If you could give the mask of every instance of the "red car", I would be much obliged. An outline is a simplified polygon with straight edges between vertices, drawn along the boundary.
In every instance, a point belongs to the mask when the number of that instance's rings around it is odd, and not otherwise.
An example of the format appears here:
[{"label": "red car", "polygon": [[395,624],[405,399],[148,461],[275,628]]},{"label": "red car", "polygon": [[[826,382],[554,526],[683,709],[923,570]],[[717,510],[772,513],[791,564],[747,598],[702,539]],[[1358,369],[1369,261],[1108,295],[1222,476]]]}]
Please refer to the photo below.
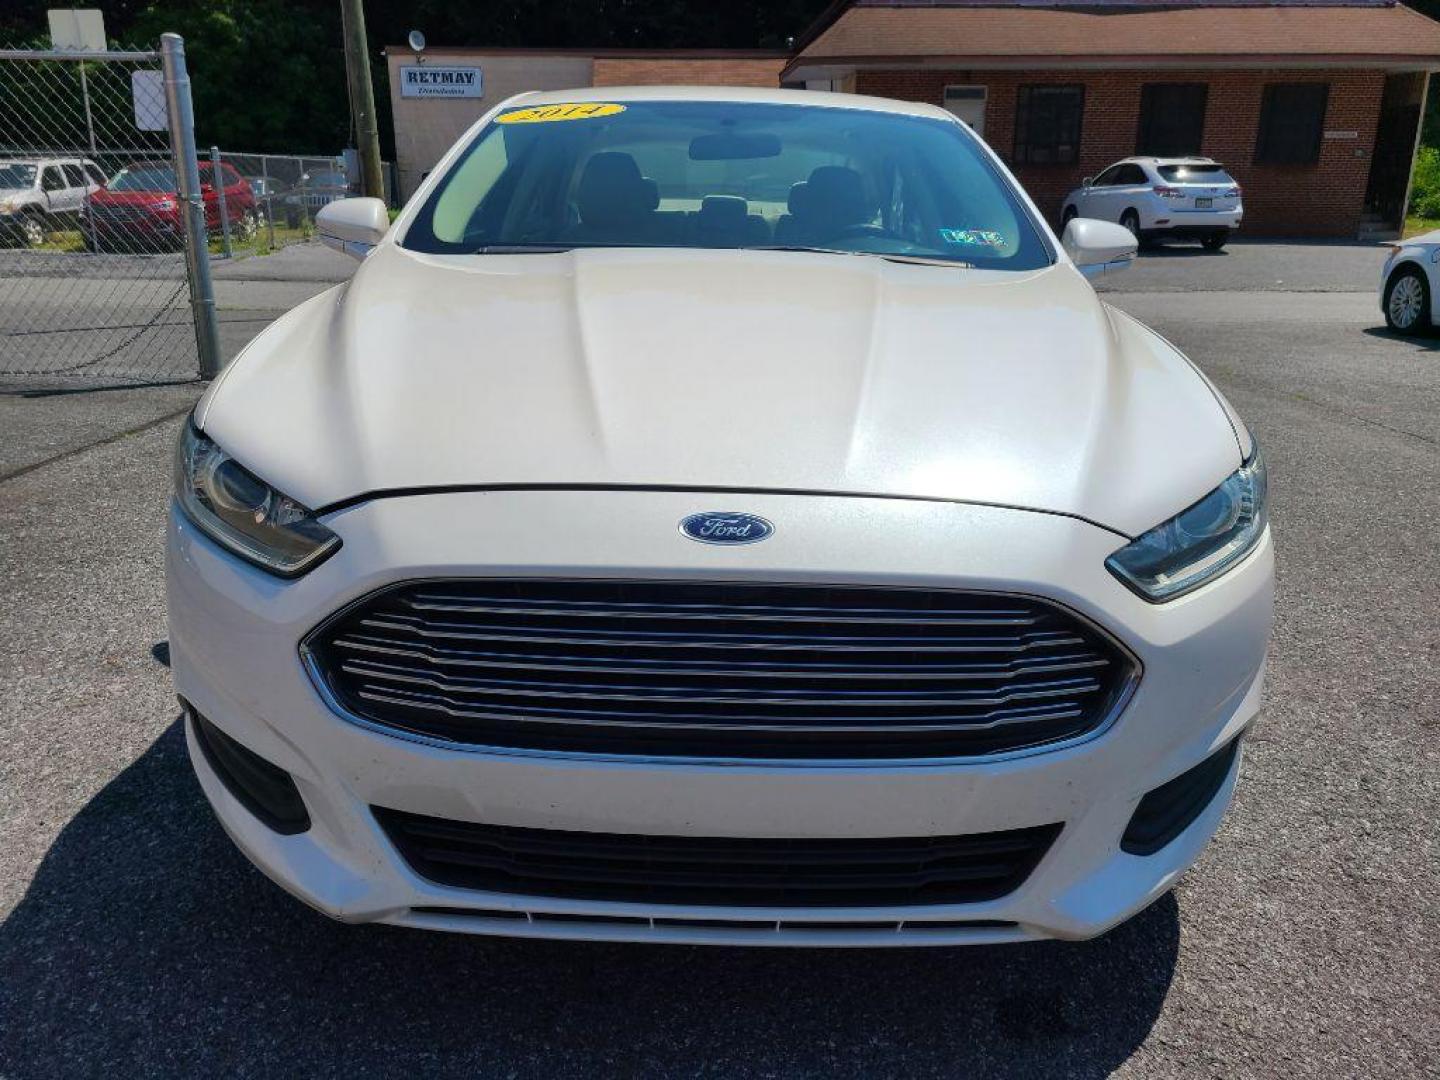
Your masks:
[{"label": "red car", "polygon": [[[183,246],[183,225],[174,169],[168,161],[141,162],[121,169],[107,184],[90,194],[82,222],[87,244],[97,251],[118,247],[168,251]],[[254,235],[259,222],[255,196],[248,182],[228,163],[220,166],[223,189],[216,191],[211,162],[201,161],[199,167],[207,230],[212,235],[221,231],[220,200],[223,196],[233,236],[244,240]]]}]

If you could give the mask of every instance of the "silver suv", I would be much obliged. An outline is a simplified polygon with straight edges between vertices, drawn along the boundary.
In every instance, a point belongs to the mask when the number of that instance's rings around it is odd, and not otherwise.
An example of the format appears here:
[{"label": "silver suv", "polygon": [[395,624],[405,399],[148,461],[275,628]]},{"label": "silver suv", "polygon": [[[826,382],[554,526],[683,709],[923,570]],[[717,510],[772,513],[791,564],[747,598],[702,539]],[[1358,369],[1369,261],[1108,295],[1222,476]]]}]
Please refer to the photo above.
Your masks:
[{"label": "silver suv", "polygon": [[98,166],[90,159],[55,157],[0,160],[0,230],[8,238],[32,246],[41,244],[49,232],[74,225],[85,206],[88,196],[104,184],[105,178]]}]

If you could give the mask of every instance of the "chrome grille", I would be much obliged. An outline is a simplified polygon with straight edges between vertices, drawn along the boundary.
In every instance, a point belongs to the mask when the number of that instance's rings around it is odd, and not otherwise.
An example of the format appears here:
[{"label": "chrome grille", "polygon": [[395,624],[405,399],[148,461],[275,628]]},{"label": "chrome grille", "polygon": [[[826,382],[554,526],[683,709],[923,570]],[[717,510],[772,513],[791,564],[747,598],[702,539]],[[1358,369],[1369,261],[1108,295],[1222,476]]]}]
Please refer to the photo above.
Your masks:
[{"label": "chrome grille", "polygon": [[113,223],[119,224],[148,221],[155,217],[154,212],[143,206],[119,205],[115,204],[89,203],[89,211],[97,222],[108,224]]},{"label": "chrome grille", "polygon": [[891,758],[982,756],[1041,746],[1082,736],[1103,722],[1130,681],[1131,662],[1100,633],[1056,606],[1030,598],[927,589],[668,581],[471,579],[409,583],[382,590],[336,616],[308,638],[304,649],[317,676],[344,711],[399,731],[465,744],[610,753],[753,758]]}]

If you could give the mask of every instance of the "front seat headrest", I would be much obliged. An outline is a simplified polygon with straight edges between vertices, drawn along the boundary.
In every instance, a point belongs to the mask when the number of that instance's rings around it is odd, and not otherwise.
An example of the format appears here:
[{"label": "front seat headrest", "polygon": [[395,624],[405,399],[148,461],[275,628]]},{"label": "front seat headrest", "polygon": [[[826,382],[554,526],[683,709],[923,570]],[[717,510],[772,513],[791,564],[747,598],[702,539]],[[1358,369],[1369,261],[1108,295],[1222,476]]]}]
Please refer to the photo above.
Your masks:
[{"label": "front seat headrest", "polygon": [[821,166],[812,171],[807,182],[803,202],[803,215],[807,220],[831,228],[839,228],[868,222],[874,214],[866,201],[862,178],[855,170],[842,166]]},{"label": "front seat headrest", "polygon": [[645,181],[633,156],[626,153],[612,151],[595,154],[585,165],[577,190],[577,205],[581,220],[586,225],[621,225],[637,221],[654,208],[658,200],[658,187]]}]

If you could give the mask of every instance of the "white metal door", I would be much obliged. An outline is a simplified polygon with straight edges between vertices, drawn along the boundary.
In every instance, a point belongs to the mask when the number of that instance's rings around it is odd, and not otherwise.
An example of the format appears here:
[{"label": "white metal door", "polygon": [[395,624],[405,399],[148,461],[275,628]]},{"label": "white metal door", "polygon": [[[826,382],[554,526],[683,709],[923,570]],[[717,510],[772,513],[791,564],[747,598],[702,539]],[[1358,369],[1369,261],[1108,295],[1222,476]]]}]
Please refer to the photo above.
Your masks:
[{"label": "white metal door", "polygon": [[972,128],[979,137],[984,137],[985,115],[987,91],[985,86],[965,86],[958,85],[944,87],[944,107]]}]

